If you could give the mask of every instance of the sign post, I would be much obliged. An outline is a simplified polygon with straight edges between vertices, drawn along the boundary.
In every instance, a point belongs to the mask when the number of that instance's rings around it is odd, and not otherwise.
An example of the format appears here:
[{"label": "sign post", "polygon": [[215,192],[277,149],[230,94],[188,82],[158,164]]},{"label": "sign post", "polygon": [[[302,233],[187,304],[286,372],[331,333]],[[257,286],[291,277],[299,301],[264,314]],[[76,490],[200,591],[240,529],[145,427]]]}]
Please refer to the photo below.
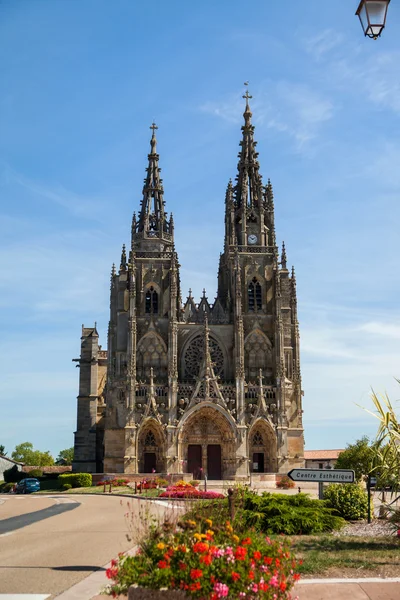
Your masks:
[{"label": "sign post", "polygon": [[325,482],[330,483],[354,483],[355,479],[354,470],[338,469],[313,469],[299,468],[297,469],[293,469],[287,474],[289,478],[296,482],[301,481],[314,482],[321,483]]}]

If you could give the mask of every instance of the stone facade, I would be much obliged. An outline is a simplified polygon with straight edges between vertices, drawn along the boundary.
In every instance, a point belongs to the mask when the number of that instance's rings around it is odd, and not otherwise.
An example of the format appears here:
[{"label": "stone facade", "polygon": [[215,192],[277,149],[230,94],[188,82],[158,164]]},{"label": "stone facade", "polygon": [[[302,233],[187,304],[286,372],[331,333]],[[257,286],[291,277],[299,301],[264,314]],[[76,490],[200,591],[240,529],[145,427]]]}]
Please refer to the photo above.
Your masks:
[{"label": "stone facade", "polygon": [[276,245],[273,190],[270,181],[264,186],[260,175],[247,92],[236,182],[228,184],[225,197],[225,239],[219,267],[217,296],[211,304],[204,293],[198,304],[190,293],[183,304],[181,298],[178,255],[175,248],[173,216],[166,214],[154,123],[140,212],[133,215],[129,253],[123,245],[119,269],[112,268],[107,352],[100,349],[97,329],[82,327],[79,388],[77,430],[75,436],[75,470],[119,473],[180,472],[193,473],[197,479],[206,474],[212,479],[246,479],[250,472],[285,472],[294,467],[304,466],[304,449],[296,283],[294,271],[288,272],[285,246],[280,254]]}]

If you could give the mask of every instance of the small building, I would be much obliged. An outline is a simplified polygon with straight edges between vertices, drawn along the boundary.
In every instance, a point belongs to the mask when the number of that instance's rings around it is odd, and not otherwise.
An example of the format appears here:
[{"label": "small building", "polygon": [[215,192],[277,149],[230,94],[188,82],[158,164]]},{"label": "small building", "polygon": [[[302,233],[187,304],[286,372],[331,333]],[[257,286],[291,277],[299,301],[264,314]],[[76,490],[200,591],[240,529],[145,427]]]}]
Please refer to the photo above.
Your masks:
[{"label": "small building", "polygon": [[24,463],[18,462],[6,456],[0,455],[0,481],[4,480],[4,471],[5,471],[11,468],[12,468],[15,464],[20,472],[21,471]]},{"label": "small building", "polygon": [[343,449],[334,449],[330,450],[314,450],[304,451],[305,466],[306,468],[317,469],[333,468],[334,467],[339,456]]}]

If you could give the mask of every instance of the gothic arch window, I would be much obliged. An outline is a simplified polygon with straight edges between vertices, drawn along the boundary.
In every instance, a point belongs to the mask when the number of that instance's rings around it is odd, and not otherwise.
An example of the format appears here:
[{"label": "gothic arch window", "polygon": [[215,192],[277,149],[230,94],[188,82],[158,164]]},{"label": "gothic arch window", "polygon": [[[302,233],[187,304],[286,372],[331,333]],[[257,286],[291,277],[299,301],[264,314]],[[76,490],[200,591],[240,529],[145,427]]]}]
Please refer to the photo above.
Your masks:
[{"label": "gothic arch window", "polygon": [[137,375],[139,380],[148,380],[150,376],[150,369],[153,368],[154,378],[156,381],[167,378],[167,354],[165,346],[161,338],[155,334],[150,334],[141,339],[137,347]]},{"label": "gothic arch window", "polygon": [[248,286],[248,311],[261,310],[262,308],[262,289],[260,284],[255,276]]},{"label": "gothic arch window", "polygon": [[144,442],[144,446],[147,447],[152,447],[157,445],[154,433],[150,430],[146,435]]},{"label": "gothic arch window", "polygon": [[271,347],[266,336],[260,330],[255,330],[247,337],[245,344],[245,373],[247,381],[253,381],[258,378],[260,369],[264,372],[264,371],[272,366],[272,356]]},{"label": "gothic arch window", "polygon": [[252,445],[255,446],[263,446],[263,443],[264,445],[262,434],[259,432],[261,431],[256,431],[253,436],[252,441]]},{"label": "gothic arch window", "polygon": [[[193,339],[187,348],[184,355],[184,361],[185,379],[194,379],[199,375],[200,367],[204,357],[204,337],[199,335]],[[224,368],[224,358],[223,353],[218,343],[210,336],[209,345],[211,358],[215,375],[220,376],[223,380]]]},{"label": "gothic arch window", "polygon": [[145,299],[145,312],[149,314],[157,314],[158,312],[158,294],[154,287],[152,286],[147,289]]}]

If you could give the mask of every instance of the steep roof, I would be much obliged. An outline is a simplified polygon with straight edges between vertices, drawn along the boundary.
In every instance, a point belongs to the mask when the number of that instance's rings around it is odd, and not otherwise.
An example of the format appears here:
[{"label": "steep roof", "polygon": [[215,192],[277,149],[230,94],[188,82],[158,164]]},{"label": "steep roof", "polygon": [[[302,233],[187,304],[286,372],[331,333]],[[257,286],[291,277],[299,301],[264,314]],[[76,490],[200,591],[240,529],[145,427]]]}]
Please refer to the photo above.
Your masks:
[{"label": "steep roof", "polygon": [[304,456],[305,460],[318,460],[337,459],[340,453],[344,451],[344,449],[334,449],[330,450],[318,450],[304,451]]}]

